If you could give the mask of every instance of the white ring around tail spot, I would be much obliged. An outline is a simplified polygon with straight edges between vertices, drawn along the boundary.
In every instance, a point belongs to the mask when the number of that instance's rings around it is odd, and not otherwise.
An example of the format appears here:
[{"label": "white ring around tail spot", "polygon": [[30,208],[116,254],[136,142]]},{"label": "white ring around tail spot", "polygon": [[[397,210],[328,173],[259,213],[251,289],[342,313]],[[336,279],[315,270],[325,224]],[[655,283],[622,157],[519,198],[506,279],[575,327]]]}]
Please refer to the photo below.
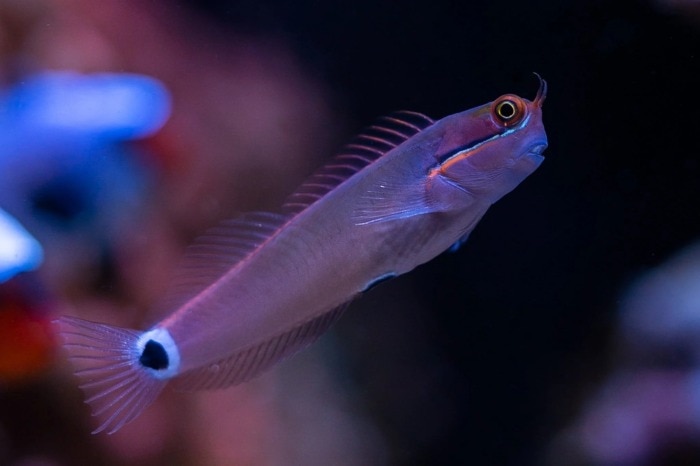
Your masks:
[{"label": "white ring around tail spot", "polygon": [[180,364],[180,358],[179,351],[175,342],[168,331],[163,328],[157,327],[143,333],[139,338],[136,344],[139,356],[143,353],[145,347],[148,341],[152,340],[162,345],[168,356],[168,367],[161,370],[157,370],[149,368],[143,368],[150,372],[156,379],[168,379],[174,377],[178,372]]}]

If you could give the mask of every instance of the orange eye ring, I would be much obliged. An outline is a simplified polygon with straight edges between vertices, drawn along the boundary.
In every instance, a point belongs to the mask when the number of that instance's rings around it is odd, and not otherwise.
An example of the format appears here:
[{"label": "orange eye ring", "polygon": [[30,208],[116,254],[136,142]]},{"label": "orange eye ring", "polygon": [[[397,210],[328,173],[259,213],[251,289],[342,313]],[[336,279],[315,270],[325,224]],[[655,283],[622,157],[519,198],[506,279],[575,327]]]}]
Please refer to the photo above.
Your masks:
[{"label": "orange eye ring", "polygon": [[506,127],[510,127],[520,123],[523,119],[527,112],[527,108],[525,102],[519,97],[512,95],[505,95],[495,100],[492,105],[491,110],[492,117],[497,124]]}]

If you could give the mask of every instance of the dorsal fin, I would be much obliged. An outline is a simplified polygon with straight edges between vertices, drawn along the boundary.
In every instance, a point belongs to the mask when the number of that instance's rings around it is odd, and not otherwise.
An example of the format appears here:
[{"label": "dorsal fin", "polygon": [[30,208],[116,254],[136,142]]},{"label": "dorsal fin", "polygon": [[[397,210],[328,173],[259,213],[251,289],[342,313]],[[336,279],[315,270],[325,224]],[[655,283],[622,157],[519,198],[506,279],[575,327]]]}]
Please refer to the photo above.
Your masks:
[{"label": "dorsal fin", "polygon": [[368,127],[351,141],[333,158],[324,166],[312,175],[292,194],[288,197],[283,207],[284,211],[293,214],[300,212],[332,190],[341,183],[371,163],[408,139],[432,124],[433,120],[423,114],[407,111],[399,111],[378,119],[374,124]]},{"label": "dorsal fin", "polygon": [[192,390],[222,388],[248,381],[269,368],[276,363],[290,356],[308,346],[320,337],[333,323],[337,321],[349,304],[349,301],[321,315],[263,342],[247,348],[217,362],[185,373],[175,379],[176,387],[181,390]]},{"label": "dorsal fin", "polygon": [[237,263],[246,257],[279,229],[288,220],[290,216],[268,212],[251,212],[235,219],[225,221],[207,231],[187,248],[183,259],[164,297],[154,308],[153,318],[158,318],[178,308],[220,278]]}]

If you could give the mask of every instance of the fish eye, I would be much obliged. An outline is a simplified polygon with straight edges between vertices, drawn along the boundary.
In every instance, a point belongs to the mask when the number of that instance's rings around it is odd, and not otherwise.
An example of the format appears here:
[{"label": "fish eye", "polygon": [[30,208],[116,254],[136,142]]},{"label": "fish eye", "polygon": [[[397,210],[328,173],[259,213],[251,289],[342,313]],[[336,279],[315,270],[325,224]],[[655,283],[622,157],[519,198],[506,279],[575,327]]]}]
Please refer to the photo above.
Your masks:
[{"label": "fish eye", "polygon": [[506,95],[496,100],[492,106],[491,115],[497,123],[507,127],[512,126],[520,122],[526,114],[526,106],[522,100],[516,96]]},{"label": "fish eye", "polygon": [[511,101],[507,100],[498,104],[496,108],[496,113],[502,120],[507,121],[516,116],[517,110],[517,106]]}]

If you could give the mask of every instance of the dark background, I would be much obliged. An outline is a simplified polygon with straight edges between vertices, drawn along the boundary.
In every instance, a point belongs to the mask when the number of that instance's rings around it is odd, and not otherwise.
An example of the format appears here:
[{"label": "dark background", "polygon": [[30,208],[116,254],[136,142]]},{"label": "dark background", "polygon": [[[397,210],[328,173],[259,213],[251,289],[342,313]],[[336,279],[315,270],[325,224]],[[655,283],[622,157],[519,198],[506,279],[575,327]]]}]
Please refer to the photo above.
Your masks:
[{"label": "dark background", "polygon": [[616,302],[625,285],[642,271],[656,265],[674,251],[699,237],[700,167],[698,73],[699,29],[689,16],[640,1],[508,1],[482,2],[357,0],[353,2],[216,1],[189,2],[229,26],[272,35],[287,40],[312,71],[325,79],[336,95],[338,105],[360,125],[393,109],[417,110],[438,118],[512,92],[533,98],[537,85],[533,70],[547,79],[550,91],[543,113],[550,143],[543,166],[511,194],[494,206],[459,253],[444,255],[404,277],[381,287],[359,302],[338,326],[346,344],[351,376],[390,443],[395,464],[535,464],[543,461],[548,440],[574,416],[586,393],[601,379],[611,357]]}]

